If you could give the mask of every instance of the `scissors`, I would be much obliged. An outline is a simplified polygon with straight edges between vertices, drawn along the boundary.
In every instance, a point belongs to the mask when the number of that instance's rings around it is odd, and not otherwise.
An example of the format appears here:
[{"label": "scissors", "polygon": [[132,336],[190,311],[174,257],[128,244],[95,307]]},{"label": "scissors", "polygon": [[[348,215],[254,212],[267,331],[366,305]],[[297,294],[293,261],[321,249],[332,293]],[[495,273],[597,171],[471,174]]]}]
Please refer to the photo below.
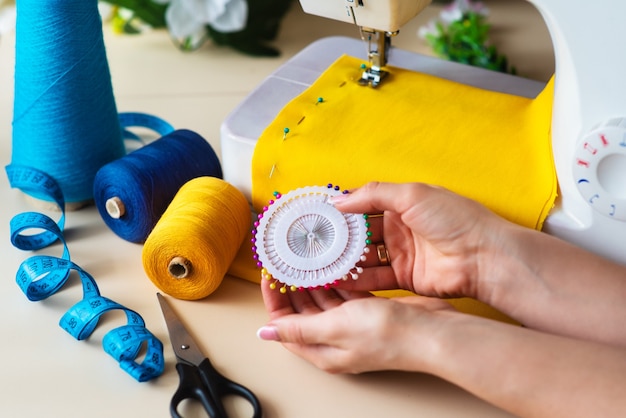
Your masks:
[{"label": "scissors", "polygon": [[182,418],[177,410],[180,403],[187,399],[198,400],[211,418],[228,418],[222,399],[229,395],[242,397],[252,405],[253,411],[253,418],[262,418],[262,412],[261,405],[254,393],[244,386],[225,377],[214,368],[208,358],[204,356],[164,296],[157,292],[158,298],[167,326],[174,352],[177,359],[176,369],[179,375],[179,385],[171,400],[170,407],[170,413],[173,418]]}]

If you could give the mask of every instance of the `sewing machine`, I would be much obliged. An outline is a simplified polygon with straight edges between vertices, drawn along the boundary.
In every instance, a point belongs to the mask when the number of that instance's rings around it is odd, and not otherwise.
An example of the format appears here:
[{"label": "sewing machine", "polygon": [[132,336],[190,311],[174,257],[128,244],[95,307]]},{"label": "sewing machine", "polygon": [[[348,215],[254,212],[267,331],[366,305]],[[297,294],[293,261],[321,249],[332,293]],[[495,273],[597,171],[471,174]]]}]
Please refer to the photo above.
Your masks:
[{"label": "sewing machine", "polygon": [[[623,263],[626,259],[626,85],[622,74],[625,60],[620,52],[626,33],[621,17],[626,5],[616,1],[602,0],[589,7],[575,6],[561,0],[530,0],[542,14],[551,35],[555,52],[556,71],[552,123],[553,152],[559,186],[559,199],[544,224],[544,231]],[[541,83],[505,74],[489,72],[395,49],[389,54],[392,37],[403,25],[430,4],[430,0],[389,0],[383,1],[351,0],[339,1],[299,0],[305,12],[351,23],[359,27],[361,36],[368,46],[368,60],[370,64],[364,71],[360,82],[372,88],[386,81],[384,68],[387,63],[482,88],[534,98],[543,87]],[[221,137],[224,178],[239,188],[250,198],[251,186],[250,164],[256,140],[264,128],[289,101],[304,90],[342,53],[361,57],[363,53],[363,40],[336,37],[323,39],[306,48],[264,81],[223,123]]]}]

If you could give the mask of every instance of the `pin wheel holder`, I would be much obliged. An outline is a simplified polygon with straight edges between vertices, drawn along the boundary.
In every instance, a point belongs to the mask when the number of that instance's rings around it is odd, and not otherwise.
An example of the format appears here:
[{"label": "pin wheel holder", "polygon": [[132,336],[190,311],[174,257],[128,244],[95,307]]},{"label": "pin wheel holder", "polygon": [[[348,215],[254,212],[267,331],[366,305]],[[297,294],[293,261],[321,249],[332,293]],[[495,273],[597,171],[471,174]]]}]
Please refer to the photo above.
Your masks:
[{"label": "pin wheel holder", "polygon": [[365,261],[371,242],[367,214],[342,213],[329,201],[330,197],[344,193],[339,187],[330,184],[326,186],[310,186],[296,189],[284,195],[274,191],[274,197],[258,216],[252,238],[254,257],[261,272],[263,279],[273,281],[269,286],[273,289],[281,282],[280,291],[285,294],[288,288],[293,291],[308,289],[329,288],[342,280],[357,279],[362,270],[356,263]]}]

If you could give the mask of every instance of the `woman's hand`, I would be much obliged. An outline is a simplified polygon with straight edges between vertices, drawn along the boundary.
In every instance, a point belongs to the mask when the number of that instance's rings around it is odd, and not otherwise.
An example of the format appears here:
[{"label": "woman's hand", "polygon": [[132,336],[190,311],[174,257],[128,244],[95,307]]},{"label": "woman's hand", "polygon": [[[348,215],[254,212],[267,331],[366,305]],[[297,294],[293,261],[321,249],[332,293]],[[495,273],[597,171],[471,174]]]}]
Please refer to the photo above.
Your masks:
[{"label": "woman's hand", "polygon": [[271,319],[257,334],[263,339],[281,342],[287,349],[323,370],[334,373],[356,373],[381,370],[401,370],[427,373],[440,377],[517,416],[621,416],[626,407],[623,391],[626,373],[626,357],[622,348],[554,335],[461,313],[454,310],[443,300],[418,296],[388,299],[334,289],[282,293],[269,289],[269,281],[262,281],[263,294]]},{"label": "woman's hand", "polygon": [[424,295],[440,297],[471,297],[479,299],[478,281],[485,258],[493,259],[507,228],[513,225],[494,214],[482,205],[441,188],[419,183],[403,184],[371,183],[352,192],[333,199],[334,206],[343,212],[366,213],[384,213],[383,218],[372,218],[373,241],[384,242],[391,261],[391,266],[376,266],[376,251],[372,251],[359,280],[343,282],[340,286],[345,289],[360,290],[405,289]]},{"label": "woman's hand", "polygon": [[418,183],[406,184],[371,183],[334,201],[336,208],[344,212],[367,213],[384,213],[381,225],[373,225],[374,239],[384,241],[391,260],[391,266],[367,267],[356,281],[341,282],[341,288],[353,290],[407,289],[422,295],[437,297],[469,297],[482,301],[515,319],[529,328],[626,347],[626,337],[620,325],[626,320],[626,266],[617,264],[547,234],[519,226],[505,220],[478,203],[443,189]]},{"label": "woman's hand", "polygon": [[455,312],[451,305],[441,300],[416,296],[390,299],[375,297],[365,293],[355,293],[338,290],[313,290],[282,293],[269,289],[268,281],[263,281],[262,286],[264,300],[270,315],[270,323],[259,330],[259,336],[265,340],[281,341],[287,349],[322,369],[332,373],[356,373],[380,370],[402,370],[427,371],[430,334],[437,331],[437,312]]},{"label": "woman's hand", "polygon": [[[342,281],[337,288],[281,293],[270,289],[270,282],[263,280],[262,287],[264,301],[270,316],[270,322],[259,330],[259,338],[280,342],[291,351],[325,371],[352,373],[389,369],[424,372],[441,377],[518,416],[619,416],[626,408],[623,392],[626,369],[624,322],[626,318],[626,267],[609,261],[548,235],[515,225],[497,216],[479,204],[443,189],[420,184],[371,183],[349,194],[332,200],[339,211],[359,213],[384,213],[384,217],[372,219],[373,241],[386,246],[391,264],[382,267],[371,253],[358,280]],[[402,288],[424,295],[441,297],[468,296],[487,302],[526,325],[520,327],[457,312],[443,300],[421,296],[388,299],[371,296],[367,291]]]}]

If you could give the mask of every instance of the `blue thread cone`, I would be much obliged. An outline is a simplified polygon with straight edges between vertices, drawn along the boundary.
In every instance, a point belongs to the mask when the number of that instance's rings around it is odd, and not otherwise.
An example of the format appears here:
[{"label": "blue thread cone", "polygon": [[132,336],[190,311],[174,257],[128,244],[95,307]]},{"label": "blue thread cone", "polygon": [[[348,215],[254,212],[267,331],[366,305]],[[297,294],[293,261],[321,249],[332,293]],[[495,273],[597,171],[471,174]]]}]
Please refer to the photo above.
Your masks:
[{"label": "blue thread cone", "polygon": [[[36,168],[48,174],[58,182],[64,194],[66,202],[84,202],[93,199],[93,179],[99,168],[125,154],[121,131],[103,39],[101,19],[97,7],[97,0],[17,0],[15,79],[12,164]],[[30,191],[23,191],[38,199],[47,200],[45,195]]]}]

